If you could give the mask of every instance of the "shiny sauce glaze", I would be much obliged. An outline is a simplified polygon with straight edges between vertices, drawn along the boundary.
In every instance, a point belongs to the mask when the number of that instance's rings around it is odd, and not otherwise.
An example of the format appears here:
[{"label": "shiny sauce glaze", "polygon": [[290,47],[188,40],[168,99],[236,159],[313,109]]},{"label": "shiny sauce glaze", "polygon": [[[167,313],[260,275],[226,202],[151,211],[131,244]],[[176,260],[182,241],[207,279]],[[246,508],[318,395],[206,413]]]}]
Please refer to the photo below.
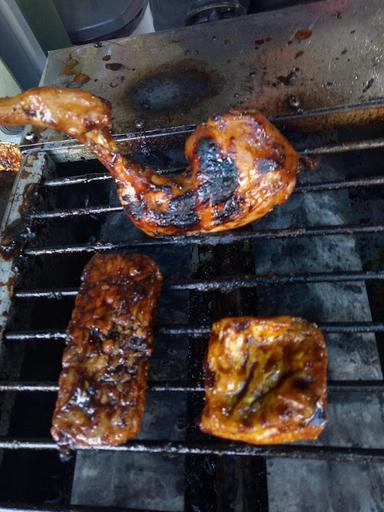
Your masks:
[{"label": "shiny sauce glaze", "polygon": [[21,153],[18,146],[14,144],[2,142],[0,140],[0,171],[9,171],[16,172],[20,170],[21,162]]},{"label": "shiny sauce glaze", "polygon": [[62,370],[59,381],[59,392],[53,417],[51,433],[63,451],[77,445],[121,445],[139,432],[144,411],[148,364],[152,349],[152,324],[163,278],[157,266],[149,257],[142,255],[127,256],[120,254],[95,254],[84,269],[81,286],[67,331],[67,342],[62,361]]},{"label": "shiny sauce glaze", "polygon": [[302,440],[313,440],[318,438],[326,423],[327,384],[326,386],[327,352],[322,332],[314,325],[300,318],[285,316],[270,318],[243,317],[222,319],[213,325],[205,366],[205,384],[206,400],[199,427],[205,432],[220,437],[256,444],[271,444]]},{"label": "shiny sauce glaze", "polygon": [[87,146],[111,173],[115,180],[119,198],[128,216],[142,231],[151,236],[174,235],[186,235],[227,230],[239,227],[263,217],[277,205],[284,203],[294,190],[299,166],[299,156],[285,138],[260,112],[253,110],[233,110],[202,123],[186,141],[185,154],[188,164],[186,170],[171,178],[157,173],[155,169],[132,162],[121,154],[111,135],[111,108],[109,103],[83,90],[48,87],[31,89],[13,98],[0,99],[0,124],[30,124],[64,131]]}]

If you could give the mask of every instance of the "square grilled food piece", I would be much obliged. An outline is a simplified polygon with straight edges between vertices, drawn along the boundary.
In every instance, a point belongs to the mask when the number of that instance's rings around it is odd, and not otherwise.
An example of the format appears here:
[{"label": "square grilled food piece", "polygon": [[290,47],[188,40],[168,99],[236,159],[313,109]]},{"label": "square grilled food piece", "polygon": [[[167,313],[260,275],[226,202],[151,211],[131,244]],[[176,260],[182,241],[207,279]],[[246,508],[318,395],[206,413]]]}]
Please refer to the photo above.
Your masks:
[{"label": "square grilled food piece", "polygon": [[97,253],[84,268],[81,286],[67,331],[67,344],[63,357],[63,367],[59,382],[59,392],[50,433],[64,451],[76,445],[117,445],[125,442],[139,431],[144,410],[149,359],[152,351],[152,324],[163,278],[156,264],[148,256],[139,255],[129,256],[118,254],[103,255]]},{"label": "square grilled food piece", "polygon": [[222,319],[213,325],[205,367],[205,385],[206,399],[200,426],[204,432],[220,437],[256,444],[271,444],[302,440],[316,440],[326,424],[327,384],[326,380],[327,362],[327,351],[322,333],[316,326],[302,319],[288,316],[280,316],[272,318],[262,318],[244,317]]}]

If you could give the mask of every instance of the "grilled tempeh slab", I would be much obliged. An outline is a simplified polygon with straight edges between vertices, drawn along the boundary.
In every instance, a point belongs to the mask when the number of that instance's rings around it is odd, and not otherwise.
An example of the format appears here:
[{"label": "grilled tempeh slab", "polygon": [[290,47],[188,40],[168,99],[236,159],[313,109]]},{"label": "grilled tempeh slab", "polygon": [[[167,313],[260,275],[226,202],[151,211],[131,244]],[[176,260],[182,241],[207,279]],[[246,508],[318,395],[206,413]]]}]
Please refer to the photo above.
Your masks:
[{"label": "grilled tempeh slab", "polygon": [[270,318],[243,317],[222,319],[213,325],[206,362],[205,377],[206,404],[203,411],[200,425],[202,430],[215,436],[258,444],[268,444],[317,439],[326,422],[326,386],[327,352],[322,332],[314,325],[302,319],[286,316]]},{"label": "grilled tempeh slab", "polygon": [[82,277],[82,283],[67,331],[67,344],[63,357],[63,367],[59,382],[59,392],[50,433],[63,449],[77,445],[97,445],[106,444],[117,445],[125,442],[139,431],[144,410],[148,364],[152,349],[152,323],[162,281],[162,277],[157,266],[149,257],[142,255],[129,256],[118,254],[103,255],[97,253],[85,267]]}]

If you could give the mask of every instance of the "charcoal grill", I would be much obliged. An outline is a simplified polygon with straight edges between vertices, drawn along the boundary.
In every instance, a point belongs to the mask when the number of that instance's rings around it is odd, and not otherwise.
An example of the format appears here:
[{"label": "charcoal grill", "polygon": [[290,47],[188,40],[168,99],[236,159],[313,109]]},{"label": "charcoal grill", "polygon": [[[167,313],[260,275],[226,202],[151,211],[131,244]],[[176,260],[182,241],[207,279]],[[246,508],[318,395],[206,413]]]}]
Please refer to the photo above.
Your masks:
[{"label": "charcoal grill", "polygon": [[[363,8],[360,2],[330,1],[139,38],[113,41],[50,53],[42,83],[71,86],[78,71],[90,77],[85,87],[113,101],[115,137],[133,158],[172,173],[183,167],[183,142],[198,121],[233,104],[256,104],[282,129],[303,155],[322,158],[318,170],[303,172],[292,200],[263,220],[240,230],[209,236],[150,239],[136,229],[125,216],[119,204],[110,177],[81,145],[46,131],[27,133],[25,166],[16,181],[2,227],[0,310],[3,335],[0,372],[1,444],[0,494],[1,510],[56,511],[85,510],[309,510],[380,510],[384,483],[383,405],[384,319],[382,315],[384,232],[382,164],[384,97],[383,37],[380,23],[384,10],[378,0]],[[145,252],[157,261],[166,276],[155,341],[143,435],[120,447],[80,448],[69,460],[61,462],[49,433],[65,333],[83,266],[95,251]],[[318,443],[263,447],[223,441],[201,434],[196,423],[204,401],[201,366],[211,322],[227,315],[300,314],[317,323],[326,335],[330,353],[330,424]],[[148,483],[157,473],[171,489],[161,502]],[[180,74],[201,88],[184,103],[179,81]],[[73,76],[66,73],[68,58],[77,61]],[[290,83],[280,77],[288,76],[294,64],[298,77]],[[305,28],[310,35],[305,41],[295,38],[296,32]],[[116,498],[104,492],[108,481]],[[105,63],[120,64],[108,72]],[[329,488],[333,479],[338,490]]]}]

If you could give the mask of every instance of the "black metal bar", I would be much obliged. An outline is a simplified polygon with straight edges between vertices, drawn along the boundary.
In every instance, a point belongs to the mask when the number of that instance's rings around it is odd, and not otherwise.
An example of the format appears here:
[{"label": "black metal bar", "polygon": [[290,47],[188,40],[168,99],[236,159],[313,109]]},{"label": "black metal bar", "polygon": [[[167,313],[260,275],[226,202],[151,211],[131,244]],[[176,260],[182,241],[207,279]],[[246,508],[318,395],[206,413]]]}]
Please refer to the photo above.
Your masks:
[{"label": "black metal bar", "polygon": [[[363,109],[377,108],[382,106],[382,102],[378,101],[377,103],[369,102],[353,105],[339,105],[311,111],[273,116],[269,118],[272,123],[283,124],[316,118],[344,112],[349,113]],[[193,132],[196,127],[195,123],[168,128],[113,135],[114,140],[118,143],[125,143],[148,139],[154,139],[158,137],[173,137],[176,135],[188,135]],[[312,154],[336,153],[341,152],[375,148],[384,146],[384,139],[379,138],[370,140],[344,143],[345,144],[330,144],[326,146],[315,148],[308,148],[302,149],[302,153],[307,155]],[[20,148],[24,155],[40,151],[70,152],[71,150],[84,146],[73,139],[68,140],[40,142],[32,144],[21,145]]]},{"label": "black metal bar", "polygon": [[354,225],[299,227],[253,231],[231,231],[224,234],[197,236],[163,237],[121,242],[99,242],[88,244],[79,244],[43,247],[30,247],[25,249],[24,254],[30,256],[35,256],[65,254],[92,253],[98,251],[109,251],[126,249],[131,247],[164,246],[175,245],[179,246],[196,245],[205,245],[210,246],[239,243],[248,240],[271,239],[284,239],[310,237],[342,235],[348,235],[372,233],[380,233],[384,231],[384,224],[378,224],[376,225]]},{"label": "black metal bar", "polygon": [[[325,333],[342,333],[357,334],[375,332],[384,332],[384,322],[319,322],[317,326]],[[11,331],[5,332],[3,336],[6,341],[30,341],[53,340],[62,340],[66,338],[66,334],[65,330],[48,330],[31,331],[33,330],[23,331]],[[158,328],[157,331],[159,334],[176,336],[181,335],[196,337],[202,337],[210,334],[211,330],[210,326],[176,326],[163,326]]]},{"label": "black metal bar", "polygon": [[[312,192],[323,192],[334,191],[355,188],[384,185],[384,177],[362,178],[361,179],[309,184],[305,184],[297,186],[295,192],[299,193]],[[60,209],[56,210],[35,212],[31,214],[31,219],[35,220],[40,219],[60,219],[77,216],[82,216],[115,213],[113,212],[123,211],[123,206],[118,206],[102,205],[98,206],[67,209]],[[94,181],[104,180],[107,175],[94,174],[95,178],[89,177],[85,175],[68,179],[68,183],[64,180],[67,178],[58,178],[55,186],[61,186],[67,184],[71,184],[88,183]],[[53,186],[52,183],[55,183],[55,180],[49,180],[44,184],[47,186]]]},{"label": "black metal bar", "polygon": [[314,148],[307,148],[298,152],[302,155],[305,156],[309,155],[314,156],[328,154],[335,154],[353,151],[358,151],[374,149],[384,147],[384,138],[378,138],[376,139],[372,139],[360,141],[354,141],[342,143],[338,143],[321,146]]},{"label": "black metal bar", "polygon": [[[333,392],[380,392],[384,392],[384,381],[380,380],[331,380],[327,382],[329,390]],[[0,381],[0,392],[57,392],[59,388],[58,384],[53,382],[34,382],[12,381]],[[203,384],[190,384],[182,382],[172,382],[158,383],[148,382],[148,389],[153,392],[195,393],[204,393],[204,388]]]},{"label": "black metal bar", "polygon": [[[187,135],[193,132],[196,127],[195,123],[188,125],[182,125],[174,127],[160,129],[156,129],[139,132],[135,132],[120,134],[113,134],[112,137],[118,143],[134,142],[155,139],[161,137],[174,137],[178,135]],[[84,146],[84,145],[73,139],[66,139],[59,141],[51,141],[39,142],[30,144],[20,145],[21,152],[25,155],[37,152],[44,151],[48,152],[51,151],[65,153]]]},{"label": "black metal bar", "polygon": [[51,179],[47,179],[42,182],[42,185],[46,187],[58,187],[63,186],[83,184],[87,184],[98,181],[105,181],[112,180],[112,177],[109,173],[104,172],[100,173],[91,173],[74,176],[73,177],[69,176],[60,177]]},{"label": "black metal bar", "polygon": [[384,176],[379,176],[375,177],[372,177],[339,181],[335,181],[319,183],[308,183],[296,186],[295,192],[305,193],[310,192],[324,192],[340,190],[376,186],[380,186],[384,185]]},{"label": "black metal bar", "polygon": [[78,292],[78,288],[74,288],[70,289],[58,289],[52,290],[48,289],[26,290],[20,290],[14,292],[14,297],[26,299],[35,298],[53,299],[58,300],[62,299],[66,297],[72,297],[76,296]]},{"label": "black metal bar", "polygon": [[[384,448],[368,448],[333,446],[305,445],[273,445],[258,446],[240,443],[210,440],[202,442],[182,442],[142,440],[136,440],[124,445],[114,446],[107,445],[101,446],[76,446],[75,450],[132,452],[141,453],[155,453],[175,455],[223,455],[246,456],[259,456],[298,459],[309,459],[356,463],[384,463]],[[57,450],[57,445],[53,441],[45,439],[38,440],[7,437],[3,436],[0,439],[0,449],[17,450]]]},{"label": "black metal bar", "polygon": [[73,505],[65,505],[41,504],[37,505],[33,504],[13,503],[0,503],[0,510],[10,512],[155,512],[142,509],[138,509],[114,507],[91,506]]},{"label": "black metal bar", "polygon": [[34,220],[41,219],[54,219],[59,218],[61,219],[76,216],[84,216],[118,212],[123,210],[123,206],[96,206],[92,207],[86,207],[74,209],[64,209],[48,211],[37,212],[31,214],[30,218]]},{"label": "black metal bar", "polygon": [[44,330],[40,331],[21,331],[9,332],[4,334],[4,339],[8,341],[25,341],[40,340],[38,341],[47,340],[63,340],[66,338],[66,334],[65,330]]},{"label": "black metal bar", "polygon": [[[262,275],[247,275],[236,277],[185,281],[165,284],[164,289],[177,291],[192,290],[201,292],[216,291],[228,292],[240,288],[252,288],[257,286],[280,285],[303,283],[363,281],[380,280],[384,280],[384,271],[349,271],[347,272],[333,272],[313,273]],[[53,299],[58,300],[67,297],[75,297],[79,291],[76,287],[71,289],[47,289],[23,290],[15,291],[14,296],[18,298],[28,299],[35,298]]]},{"label": "black metal bar", "polygon": [[[352,334],[374,332],[384,332],[384,322],[319,322],[318,325],[323,332],[328,333],[348,333]],[[204,336],[210,334],[211,327],[207,326],[200,326],[196,327],[190,326],[171,326],[167,327],[160,327],[158,331],[162,334],[169,335],[186,335],[198,337]]]}]

